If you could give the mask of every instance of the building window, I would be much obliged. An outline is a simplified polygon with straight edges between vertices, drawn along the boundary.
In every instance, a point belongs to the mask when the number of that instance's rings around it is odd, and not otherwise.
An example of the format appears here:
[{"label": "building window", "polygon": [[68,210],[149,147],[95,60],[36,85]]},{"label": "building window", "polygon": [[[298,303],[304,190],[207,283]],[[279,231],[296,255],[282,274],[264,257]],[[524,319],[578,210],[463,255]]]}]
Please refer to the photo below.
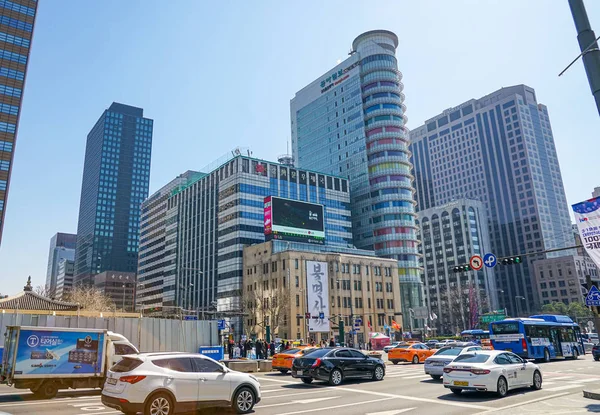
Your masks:
[{"label": "building window", "polygon": [[296,270],[299,269],[299,260],[297,259],[295,259],[295,268]]},{"label": "building window", "polygon": [[295,287],[298,288],[299,286],[299,277],[297,276],[295,276]]},{"label": "building window", "polygon": [[273,272],[277,272],[277,262],[275,261],[274,260],[271,264],[271,271]]},{"label": "building window", "polygon": [[296,306],[299,307],[300,305],[300,296],[298,295],[296,295]]}]

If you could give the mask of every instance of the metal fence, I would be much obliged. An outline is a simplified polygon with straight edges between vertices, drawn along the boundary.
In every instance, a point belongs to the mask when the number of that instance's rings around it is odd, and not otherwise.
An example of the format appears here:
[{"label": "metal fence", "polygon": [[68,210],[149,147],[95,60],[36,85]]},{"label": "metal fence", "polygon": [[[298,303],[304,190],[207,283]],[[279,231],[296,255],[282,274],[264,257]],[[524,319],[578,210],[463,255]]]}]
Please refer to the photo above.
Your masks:
[{"label": "metal fence", "polygon": [[[217,320],[192,321],[151,318],[95,317],[71,316],[36,315],[8,313],[0,313],[0,333],[4,335],[7,326],[14,325],[45,327],[83,328],[100,329],[106,329],[123,335],[142,352],[172,351],[197,352],[200,346],[213,346],[219,344],[218,331],[218,324]],[[0,338],[0,347],[4,342]]]}]

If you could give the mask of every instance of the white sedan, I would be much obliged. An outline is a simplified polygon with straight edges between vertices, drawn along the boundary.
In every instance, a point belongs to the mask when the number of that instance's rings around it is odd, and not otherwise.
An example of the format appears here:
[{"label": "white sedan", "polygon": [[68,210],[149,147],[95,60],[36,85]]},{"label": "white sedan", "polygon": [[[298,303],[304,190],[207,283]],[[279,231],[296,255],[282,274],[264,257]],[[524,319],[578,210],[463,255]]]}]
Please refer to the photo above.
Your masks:
[{"label": "white sedan", "polygon": [[536,391],[542,388],[542,375],[539,366],[525,360],[512,352],[489,350],[483,350],[475,352],[463,354],[459,356],[451,363],[444,368],[443,382],[444,386],[456,394],[460,394],[463,390],[472,391],[487,391],[496,392],[500,397],[504,397],[512,389],[530,387]]}]

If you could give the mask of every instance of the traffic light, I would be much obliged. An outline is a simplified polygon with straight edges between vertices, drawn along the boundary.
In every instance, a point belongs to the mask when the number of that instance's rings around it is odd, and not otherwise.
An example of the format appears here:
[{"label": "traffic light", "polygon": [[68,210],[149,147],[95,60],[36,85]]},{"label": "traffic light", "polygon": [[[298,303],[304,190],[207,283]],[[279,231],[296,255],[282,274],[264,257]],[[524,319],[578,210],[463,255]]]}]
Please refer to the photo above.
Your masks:
[{"label": "traffic light", "polygon": [[468,265],[459,265],[461,266],[456,266],[453,268],[453,272],[455,273],[462,272],[470,271],[471,269],[472,268]]},{"label": "traffic light", "polygon": [[502,258],[502,264],[505,265],[518,264],[522,263],[522,257],[520,256],[516,256],[512,257]]}]

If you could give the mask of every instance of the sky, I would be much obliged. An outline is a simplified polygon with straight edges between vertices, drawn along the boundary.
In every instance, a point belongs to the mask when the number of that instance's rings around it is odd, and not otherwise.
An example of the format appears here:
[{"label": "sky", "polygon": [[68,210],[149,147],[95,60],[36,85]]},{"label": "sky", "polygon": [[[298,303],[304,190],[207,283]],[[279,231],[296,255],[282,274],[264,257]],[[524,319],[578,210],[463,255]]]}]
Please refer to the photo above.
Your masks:
[{"label": "sky", "polygon": [[[408,127],[413,129],[444,110],[510,85],[525,84],[536,89],[538,102],[547,104],[569,205],[591,197],[592,188],[600,185],[600,164],[593,158],[600,153],[600,121],[581,60],[559,78],[558,74],[580,53],[567,0],[490,0],[300,1],[213,2],[194,0],[55,0],[40,1],[26,84],[0,256],[0,294],[20,292],[30,274],[34,285],[45,283],[50,238],[57,232],[76,233],[86,136],[104,110],[114,101],[144,108],[144,115],[154,120],[150,193],[188,169],[198,170],[237,147],[250,147],[255,157],[272,160],[285,153],[290,137],[289,102],[296,92],[346,58],[355,37],[368,30],[383,29],[394,31],[400,39],[397,56],[405,87]],[[600,1],[585,1],[592,27],[600,34]]]}]

